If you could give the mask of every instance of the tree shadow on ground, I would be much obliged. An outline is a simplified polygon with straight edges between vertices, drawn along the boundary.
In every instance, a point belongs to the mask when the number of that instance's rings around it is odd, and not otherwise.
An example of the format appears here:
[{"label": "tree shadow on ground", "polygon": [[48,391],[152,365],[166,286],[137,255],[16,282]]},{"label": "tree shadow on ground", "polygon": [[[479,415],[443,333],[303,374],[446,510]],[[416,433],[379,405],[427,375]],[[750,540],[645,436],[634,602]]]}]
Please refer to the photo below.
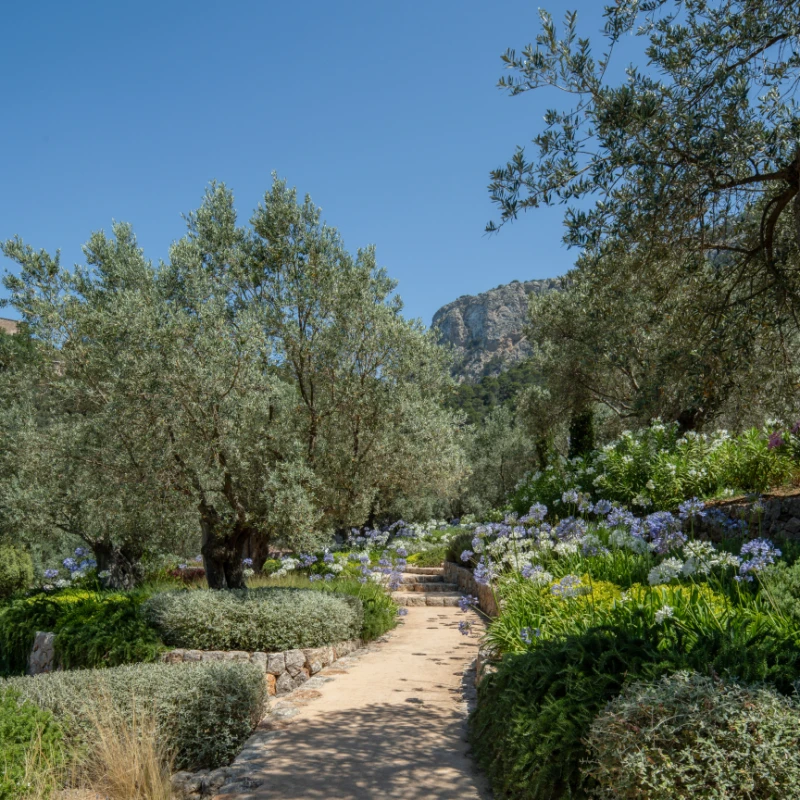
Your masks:
[{"label": "tree shadow on ground", "polygon": [[424,702],[372,705],[350,711],[329,714],[323,719],[297,720],[267,741],[261,763],[254,767],[252,777],[265,781],[258,788],[239,796],[241,800],[269,798],[323,800],[372,800],[378,798],[402,798],[406,800],[465,800],[490,798],[483,778],[467,757],[466,722],[463,714],[433,706],[427,708]]}]

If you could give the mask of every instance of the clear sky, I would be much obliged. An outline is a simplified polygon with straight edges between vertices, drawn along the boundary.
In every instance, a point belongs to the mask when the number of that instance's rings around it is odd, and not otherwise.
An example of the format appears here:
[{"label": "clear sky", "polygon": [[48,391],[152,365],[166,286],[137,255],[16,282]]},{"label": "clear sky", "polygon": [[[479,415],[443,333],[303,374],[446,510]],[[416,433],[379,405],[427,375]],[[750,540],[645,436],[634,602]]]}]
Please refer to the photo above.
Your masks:
[{"label": "clear sky", "polygon": [[247,220],[268,186],[273,169],[322,207],[325,220],[339,229],[349,250],[376,243],[380,263],[396,278],[409,315],[427,322],[443,303],[511,281],[556,276],[569,269],[577,254],[561,245],[563,208],[540,210],[489,238],[482,232],[487,221],[497,216],[487,194],[488,174],[541,127],[542,115],[554,97],[536,93],[510,98],[495,86],[503,71],[499,56],[509,47],[520,49],[537,35],[539,2],[560,19],[566,8],[582,8],[583,32],[594,35],[600,27],[601,0],[523,2],[519,0],[359,0],[279,2],[141,0],[137,2],[16,0],[3,6],[3,42],[0,52],[0,159],[0,239],[19,234],[36,248],[60,249],[67,265],[81,260],[81,246],[93,230],[108,228],[113,219],[131,222],[149,259],[166,258],[169,244],[183,234],[182,214],[197,206],[210,179],[225,181],[234,191],[241,220]]}]

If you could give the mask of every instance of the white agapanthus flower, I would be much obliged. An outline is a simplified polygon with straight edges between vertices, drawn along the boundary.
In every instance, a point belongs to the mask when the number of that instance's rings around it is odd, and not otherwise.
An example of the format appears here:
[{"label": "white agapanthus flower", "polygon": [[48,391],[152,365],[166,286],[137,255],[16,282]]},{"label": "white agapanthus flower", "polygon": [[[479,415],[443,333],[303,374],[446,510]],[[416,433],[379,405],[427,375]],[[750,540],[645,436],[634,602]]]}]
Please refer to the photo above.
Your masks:
[{"label": "white agapanthus flower", "polygon": [[739,567],[740,559],[732,554],[722,551],[717,551],[711,542],[703,541],[694,541],[686,543],[683,547],[683,553],[685,560],[682,572],[685,577],[696,573],[706,575],[715,567]]},{"label": "white agapanthus flower", "polygon": [[665,605],[655,613],[655,621],[659,624],[663,623],[665,619],[673,617],[673,610],[669,605]]},{"label": "white agapanthus flower", "polygon": [[667,584],[681,576],[683,568],[683,562],[676,558],[672,557],[665,560],[651,569],[648,575],[648,581],[650,585],[656,585]]},{"label": "white agapanthus flower", "polygon": [[578,551],[578,543],[574,541],[563,541],[556,543],[553,549],[556,554],[560,556],[568,556],[575,555]]}]

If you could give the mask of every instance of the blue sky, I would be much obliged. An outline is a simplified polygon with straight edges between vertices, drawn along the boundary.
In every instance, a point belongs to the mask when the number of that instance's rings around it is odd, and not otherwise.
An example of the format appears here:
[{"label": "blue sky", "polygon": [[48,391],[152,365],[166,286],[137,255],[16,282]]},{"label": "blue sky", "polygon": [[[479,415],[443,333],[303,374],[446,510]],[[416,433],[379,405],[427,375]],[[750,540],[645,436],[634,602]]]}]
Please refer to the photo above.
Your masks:
[{"label": "blue sky", "polygon": [[[380,263],[398,280],[408,315],[429,322],[434,311],[447,301],[510,281],[555,276],[569,269],[577,254],[561,245],[563,208],[543,209],[488,238],[482,229],[495,214],[487,193],[488,174],[540,128],[542,115],[554,96],[536,93],[510,98],[495,87],[502,70],[500,55],[508,46],[520,49],[538,33],[537,3],[514,0],[462,0],[254,2],[77,2],[9,3],[3,13],[5,34],[0,56],[2,182],[0,186],[0,239],[19,234],[36,248],[61,249],[65,264],[82,260],[80,247],[94,229],[108,229],[113,219],[131,222],[149,259],[166,258],[169,244],[183,234],[182,214],[197,206],[207,183],[216,178],[232,187],[241,219],[246,221],[269,185],[273,169],[322,207],[325,220],[339,229],[349,250],[375,243]],[[568,5],[538,0],[560,19],[567,7],[580,9],[584,33],[595,34],[600,26],[600,0],[578,0]]]}]

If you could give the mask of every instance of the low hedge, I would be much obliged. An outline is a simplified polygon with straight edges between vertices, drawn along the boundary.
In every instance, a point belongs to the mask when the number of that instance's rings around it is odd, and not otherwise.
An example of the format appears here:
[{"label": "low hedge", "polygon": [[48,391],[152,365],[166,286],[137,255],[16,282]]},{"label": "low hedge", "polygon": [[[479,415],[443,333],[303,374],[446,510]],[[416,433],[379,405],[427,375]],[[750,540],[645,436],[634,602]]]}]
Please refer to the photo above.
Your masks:
[{"label": "low hedge", "polygon": [[298,589],[269,587],[256,589],[228,591],[194,590],[167,592],[153,596],[144,605],[144,613],[160,633],[166,644],[189,649],[262,651],[273,652],[306,647],[316,647],[358,637],[361,631],[364,614],[361,600],[348,595]]},{"label": "low hedge", "polygon": [[584,769],[597,785],[594,796],[616,800],[656,797],[666,800],[720,798],[749,800],[800,797],[800,707],[795,699],[782,696],[765,686],[750,687],[726,683],[694,673],[678,672],[656,683],[631,684],[593,722],[588,740],[589,759]]},{"label": "low hedge", "polygon": [[205,662],[174,664],[140,664],[97,670],[82,670],[0,680],[0,691],[5,687],[18,691],[21,698],[51,712],[73,745],[90,744],[96,720],[106,720],[108,714],[128,721],[136,714],[153,712],[160,742],[174,756],[176,769],[212,769],[228,764],[238,752],[246,739],[264,714],[267,698],[263,671],[254,664],[229,662]]}]

